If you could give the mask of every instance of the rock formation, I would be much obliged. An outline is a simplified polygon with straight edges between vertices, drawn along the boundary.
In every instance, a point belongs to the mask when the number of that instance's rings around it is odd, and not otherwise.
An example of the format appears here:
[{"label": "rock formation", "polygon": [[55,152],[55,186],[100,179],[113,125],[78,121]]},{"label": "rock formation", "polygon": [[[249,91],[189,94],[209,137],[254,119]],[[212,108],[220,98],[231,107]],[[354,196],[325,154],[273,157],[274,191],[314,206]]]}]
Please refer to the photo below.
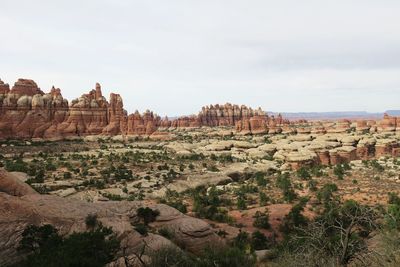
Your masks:
[{"label": "rock formation", "polygon": [[396,117],[390,116],[389,115],[385,113],[383,118],[380,122],[378,128],[377,128],[379,132],[392,132],[396,131],[398,121]]},{"label": "rock formation", "polygon": [[[400,118],[393,117],[386,114],[380,122],[360,120],[353,122],[345,119],[328,123],[300,121],[290,121],[283,119],[281,115],[269,116],[259,108],[253,109],[245,106],[233,105],[229,103],[222,105],[217,104],[203,107],[198,115],[185,116],[170,120],[167,116],[164,120],[149,110],[142,114],[137,111],[130,115],[124,110],[122,97],[118,94],[110,93],[109,103],[102,94],[101,87],[97,82],[94,89],[69,103],[62,97],[61,90],[54,87],[46,95],[33,80],[19,78],[12,88],[7,84],[0,80],[0,139],[15,138],[28,139],[33,138],[60,139],[68,137],[96,135],[139,135],[169,137],[165,130],[170,130],[182,128],[213,127],[219,126],[226,127],[234,127],[239,134],[309,134],[346,133],[354,130],[359,133],[369,133],[382,132],[387,133],[400,132]],[[360,147],[357,153],[363,153]]]},{"label": "rock formation", "polygon": [[43,95],[44,94],[33,80],[25,79],[18,79],[17,83],[16,81],[10,92],[12,94],[20,95],[21,96],[25,95],[29,96],[33,96],[37,94]]},{"label": "rock formation", "polygon": [[[89,214],[96,214],[99,221],[106,227],[111,227],[117,235],[126,256],[134,263],[135,259],[134,253],[140,252],[145,242],[147,247],[145,255],[164,246],[175,246],[175,244],[160,235],[150,234],[143,236],[136,231],[132,225],[138,218],[135,210],[146,205],[141,202],[102,202],[90,203],[83,201],[63,198],[50,195],[40,195],[26,184],[20,182],[13,175],[0,170],[0,266],[14,263],[24,256],[17,248],[22,237],[21,234],[27,225],[37,225],[50,224],[58,229],[61,235],[68,235],[74,232],[80,232],[87,231],[85,220]],[[160,212],[155,222],[150,225],[156,229],[167,229],[174,234],[174,238],[190,252],[196,253],[210,244],[217,244],[222,241],[214,232],[210,225],[201,220],[184,215],[178,211],[166,205],[158,204],[149,207]]]},{"label": "rock formation", "polygon": [[161,121],[160,117],[154,114],[150,111],[148,110],[143,114],[141,115],[138,111],[128,116],[127,130],[127,134],[130,135],[150,135],[154,133],[158,128],[159,126]]},{"label": "rock formation", "polygon": [[203,107],[201,112],[199,113],[198,117],[200,121],[201,125],[210,126],[235,126],[236,122],[246,118],[249,118],[254,115],[255,112],[250,108],[243,106],[233,105],[229,103],[223,105],[212,105]]},{"label": "rock formation", "polygon": [[60,89],[52,88],[49,93],[45,94],[39,89],[33,80],[19,79],[10,91],[7,84],[0,82],[0,138],[4,139],[7,138],[64,138],[70,136],[96,135],[100,134],[113,135],[121,134],[125,132],[127,115],[123,107],[122,98],[116,94],[111,94],[109,103],[102,94],[100,85],[97,83],[95,89],[68,104],[68,101],[62,97]]},{"label": "rock formation", "polygon": [[[8,94],[10,90],[9,85],[10,84],[5,84],[0,78],[0,95]],[[0,104],[1,106],[1,102]]]}]

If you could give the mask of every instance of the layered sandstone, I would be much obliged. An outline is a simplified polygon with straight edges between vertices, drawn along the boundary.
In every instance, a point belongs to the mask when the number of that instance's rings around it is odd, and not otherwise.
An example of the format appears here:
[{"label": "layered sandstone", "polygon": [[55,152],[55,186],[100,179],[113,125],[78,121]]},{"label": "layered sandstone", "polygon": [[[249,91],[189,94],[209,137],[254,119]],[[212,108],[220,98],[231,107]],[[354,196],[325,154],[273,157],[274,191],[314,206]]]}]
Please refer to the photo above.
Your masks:
[{"label": "layered sandstone", "polygon": [[383,118],[380,122],[377,128],[379,132],[395,132],[398,126],[397,125],[398,121],[396,117],[390,116],[389,115],[385,113]]},{"label": "layered sandstone", "polygon": [[219,104],[207,106],[202,108],[202,111],[198,115],[201,125],[208,126],[235,126],[236,123],[244,119],[248,119],[256,115],[263,115],[262,109],[254,110],[245,106],[233,105],[228,103],[224,105],[219,105]]},{"label": "layered sandstone", "polygon": [[127,134],[130,135],[150,135],[154,133],[157,129],[159,126],[161,121],[160,117],[156,115],[152,112],[148,110],[145,113],[141,114],[137,111],[134,113],[128,116],[127,130]]},{"label": "layered sandstone", "polygon": [[9,84],[4,83],[0,78],[0,95],[7,94],[9,93],[10,89]]},{"label": "layered sandstone", "polygon": [[74,136],[101,135],[151,135],[155,134],[165,136],[157,129],[172,129],[221,126],[234,127],[240,132],[247,134],[280,133],[284,122],[281,116],[267,116],[260,108],[255,110],[249,107],[229,104],[207,106],[202,108],[198,115],[186,116],[171,120],[167,118],[162,119],[151,111],[141,114],[137,111],[129,116],[123,106],[123,101],[120,95],[111,93],[109,101],[102,95],[101,86],[97,83],[94,89],[69,103],[62,97],[61,90],[53,87],[49,93],[44,93],[33,80],[25,79],[19,79],[10,90],[9,85],[0,80],[0,138],[19,138],[26,139],[35,138],[58,139]]},{"label": "layered sandstone", "polygon": [[[204,107],[197,115],[179,117],[171,120],[167,117],[162,119],[151,111],[147,111],[141,114],[137,111],[129,116],[124,108],[122,97],[111,92],[109,101],[102,95],[101,86],[97,83],[94,89],[69,103],[62,95],[60,89],[53,87],[49,93],[44,93],[33,80],[25,79],[19,79],[10,90],[9,85],[0,80],[0,139],[15,138],[27,139],[34,138],[59,139],[69,137],[95,135],[134,135],[161,136],[166,139],[167,135],[164,131],[186,128],[211,127],[234,127],[237,133],[245,134],[311,134],[322,135],[328,133],[349,133],[353,131],[361,134],[366,133],[389,133],[400,132],[400,119],[386,114],[381,121],[364,120],[352,121],[343,119],[336,122],[324,122],[290,121],[283,119],[281,115],[274,116],[267,115],[261,108],[253,109],[246,106],[233,105],[229,103],[222,105],[217,104]],[[356,149],[358,154],[368,154],[368,148],[361,147]]]},{"label": "layered sandstone", "polygon": [[71,136],[97,135],[102,134],[111,135],[115,135],[124,133],[126,128],[127,116],[126,112],[123,108],[122,98],[117,94],[110,94],[110,103],[102,94],[100,84],[97,83],[94,89],[78,98],[73,100],[69,105],[67,100],[63,98],[60,89],[53,87],[48,94],[43,93],[34,81],[25,79],[19,79],[10,91],[7,84],[0,82],[0,138],[63,138]]}]

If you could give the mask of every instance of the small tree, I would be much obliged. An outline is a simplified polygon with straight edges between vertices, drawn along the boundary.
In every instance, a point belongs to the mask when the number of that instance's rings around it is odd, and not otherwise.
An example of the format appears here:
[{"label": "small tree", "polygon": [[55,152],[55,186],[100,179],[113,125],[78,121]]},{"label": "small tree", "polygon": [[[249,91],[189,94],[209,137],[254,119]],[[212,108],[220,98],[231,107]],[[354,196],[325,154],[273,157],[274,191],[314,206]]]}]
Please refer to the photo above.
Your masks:
[{"label": "small tree", "polygon": [[306,204],[308,200],[306,199],[301,199],[301,201],[292,207],[292,208],[289,213],[285,216],[282,224],[280,227],[280,229],[283,233],[288,234],[295,230],[299,227],[306,225],[308,222],[307,218],[302,214],[304,210]]},{"label": "small tree", "polygon": [[267,210],[264,212],[257,211],[254,216],[253,218],[255,219],[253,223],[253,226],[259,228],[266,229],[270,229],[269,216],[268,210]]},{"label": "small tree", "polygon": [[19,263],[18,266],[27,267],[57,266],[61,267],[80,266],[94,267],[99,266],[103,266],[115,259],[116,254],[119,249],[119,242],[113,233],[111,228],[107,228],[100,225],[91,231],[80,233],[74,233],[66,237],[61,237],[56,229],[51,225],[36,226],[30,225],[23,231],[19,249],[29,254],[26,259]]},{"label": "small tree", "polygon": [[264,206],[266,205],[268,201],[268,197],[267,196],[264,192],[260,191],[259,194],[259,196],[260,206]]},{"label": "small tree", "polygon": [[346,172],[345,171],[345,170],[342,165],[339,164],[335,166],[333,172],[334,172],[334,176],[335,174],[339,180],[342,180],[343,179]]},{"label": "small tree", "polygon": [[252,232],[251,243],[254,250],[260,250],[267,249],[269,246],[269,242],[267,238],[264,234],[259,231]]},{"label": "small tree", "polygon": [[246,200],[244,196],[240,195],[237,200],[237,208],[240,210],[245,210],[247,209],[247,205]]},{"label": "small tree", "polygon": [[302,167],[298,170],[297,171],[297,176],[302,179],[305,180],[307,180],[311,178],[311,176],[307,168],[303,167]]},{"label": "small tree", "polygon": [[141,208],[137,209],[137,216],[140,217],[144,224],[147,225],[150,223],[155,221],[157,216],[161,213],[157,210],[154,210],[148,207],[143,208],[142,206]]},{"label": "small tree", "polygon": [[278,176],[276,184],[278,188],[279,188],[282,190],[284,198],[284,200],[288,202],[292,202],[297,196],[292,187],[292,185],[290,179],[290,175],[287,173],[286,173]]},{"label": "small tree", "polygon": [[98,223],[97,218],[97,214],[88,214],[86,218],[85,219],[85,223],[87,228],[92,229],[94,229],[97,225]]}]

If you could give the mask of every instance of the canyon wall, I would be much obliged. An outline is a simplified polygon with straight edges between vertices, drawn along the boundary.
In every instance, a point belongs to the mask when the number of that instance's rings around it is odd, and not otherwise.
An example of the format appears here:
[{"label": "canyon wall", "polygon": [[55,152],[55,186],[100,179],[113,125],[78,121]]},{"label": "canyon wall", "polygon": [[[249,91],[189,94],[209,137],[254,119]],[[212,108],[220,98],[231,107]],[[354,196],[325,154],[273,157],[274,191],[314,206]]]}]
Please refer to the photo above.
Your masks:
[{"label": "canyon wall", "polygon": [[343,133],[353,130],[360,132],[400,132],[400,118],[392,117],[386,114],[380,122],[360,120],[355,122],[347,120],[340,120],[336,122],[314,122],[310,123],[304,120],[294,121],[284,120],[281,115],[275,117],[267,115],[261,108],[255,109],[243,106],[229,104],[205,106],[197,115],[185,116],[170,120],[168,117],[162,118],[150,111],[141,114],[137,111],[129,115],[124,108],[121,96],[112,92],[108,101],[102,94],[101,87],[97,82],[94,89],[69,103],[62,95],[60,89],[53,87],[49,93],[44,93],[33,80],[25,79],[19,79],[12,87],[0,80],[0,139],[16,138],[25,139],[35,138],[58,139],[73,136],[100,135],[162,135],[161,130],[183,128],[208,127],[234,127],[239,134],[274,134],[278,133],[293,134],[308,134]]},{"label": "canyon wall", "polygon": [[171,129],[200,127],[205,126],[209,127],[222,126],[236,127],[240,131],[248,130],[248,133],[262,133],[267,126],[272,129],[277,125],[281,125],[283,121],[281,117],[275,118],[269,118],[260,108],[256,110],[243,106],[229,104],[221,105],[211,105],[202,108],[198,115],[184,116],[171,120],[167,117],[162,119],[157,115],[150,111],[141,114],[137,111],[130,115],[124,110],[123,101],[120,95],[111,93],[109,101],[102,95],[101,86],[97,83],[94,89],[69,103],[62,95],[60,89],[52,87],[49,93],[44,93],[33,80],[19,78],[12,88],[0,80],[0,139],[17,138],[26,139],[35,138],[58,139],[73,136],[100,135],[152,135],[159,129]]}]

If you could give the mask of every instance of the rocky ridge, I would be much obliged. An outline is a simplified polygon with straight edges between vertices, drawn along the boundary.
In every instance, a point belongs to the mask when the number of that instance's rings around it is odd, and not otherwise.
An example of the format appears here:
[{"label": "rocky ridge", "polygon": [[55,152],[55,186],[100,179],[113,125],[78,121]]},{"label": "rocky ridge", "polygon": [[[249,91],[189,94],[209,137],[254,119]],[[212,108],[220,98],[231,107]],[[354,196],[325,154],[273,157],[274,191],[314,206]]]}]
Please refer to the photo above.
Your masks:
[{"label": "rocky ridge", "polygon": [[129,115],[124,108],[122,97],[118,94],[111,93],[109,101],[102,95],[101,86],[97,82],[94,89],[69,103],[62,95],[60,89],[53,87],[49,93],[44,93],[33,80],[19,78],[12,88],[7,84],[0,80],[0,139],[16,138],[23,139],[40,138],[57,140],[70,137],[100,135],[114,136],[118,135],[127,136],[149,136],[160,139],[168,138],[169,132],[177,129],[207,127],[234,127],[237,133],[245,135],[258,134],[312,134],[343,133],[354,130],[359,133],[365,133],[400,132],[400,118],[390,116],[386,114],[381,121],[365,120],[352,121],[343,119],[336,122],[308,122],[304,120],[291,121],[285,119],[280,115],[270,116],[260,109],[254,109],[244,106],[229,104],[204,106],[198,115],[184,116],[171,120],[167,117],[161,118],[149,110],[141,114],[137,111]]},{"label": "rocky ridge", "polygon": [[57,228],[61,235],[68,235],[74,232],[82,232],[87,230],[85,219],[90,214],[96,214],[99,221],[106,227],[111,227],[117,235],[123,249],[118,255],[120,259],[111,266],[125,266],[123,257],[129,259],[131,266],[135,266],[135,255],[142,250],[143,245],[147,246],[145,255],[165,246],[176,246],[171,241],[159,235],[149,233],[146,237],[139,234],[132,225],[138,219],[136,211],[139,207],[149,207],[160,212],[152,226],[157,229],[163,228],[173,232],[177,242],[191,252],[196,253],[210,244],[216,244],[221,241],[209,224],[199,219],[187,216],[166,205],[160,204],[148,205],[142,202],[134,201],[112,202],[114,201],[90,203],[83,201],[58,197],[50,195],[40,195],[26,184],[19,181],[15,176],[0,169],[0,215],[0,265],[13,264],[24,256],[17,248],[23,231],[27,225],[37,225],[50,224]]}]

